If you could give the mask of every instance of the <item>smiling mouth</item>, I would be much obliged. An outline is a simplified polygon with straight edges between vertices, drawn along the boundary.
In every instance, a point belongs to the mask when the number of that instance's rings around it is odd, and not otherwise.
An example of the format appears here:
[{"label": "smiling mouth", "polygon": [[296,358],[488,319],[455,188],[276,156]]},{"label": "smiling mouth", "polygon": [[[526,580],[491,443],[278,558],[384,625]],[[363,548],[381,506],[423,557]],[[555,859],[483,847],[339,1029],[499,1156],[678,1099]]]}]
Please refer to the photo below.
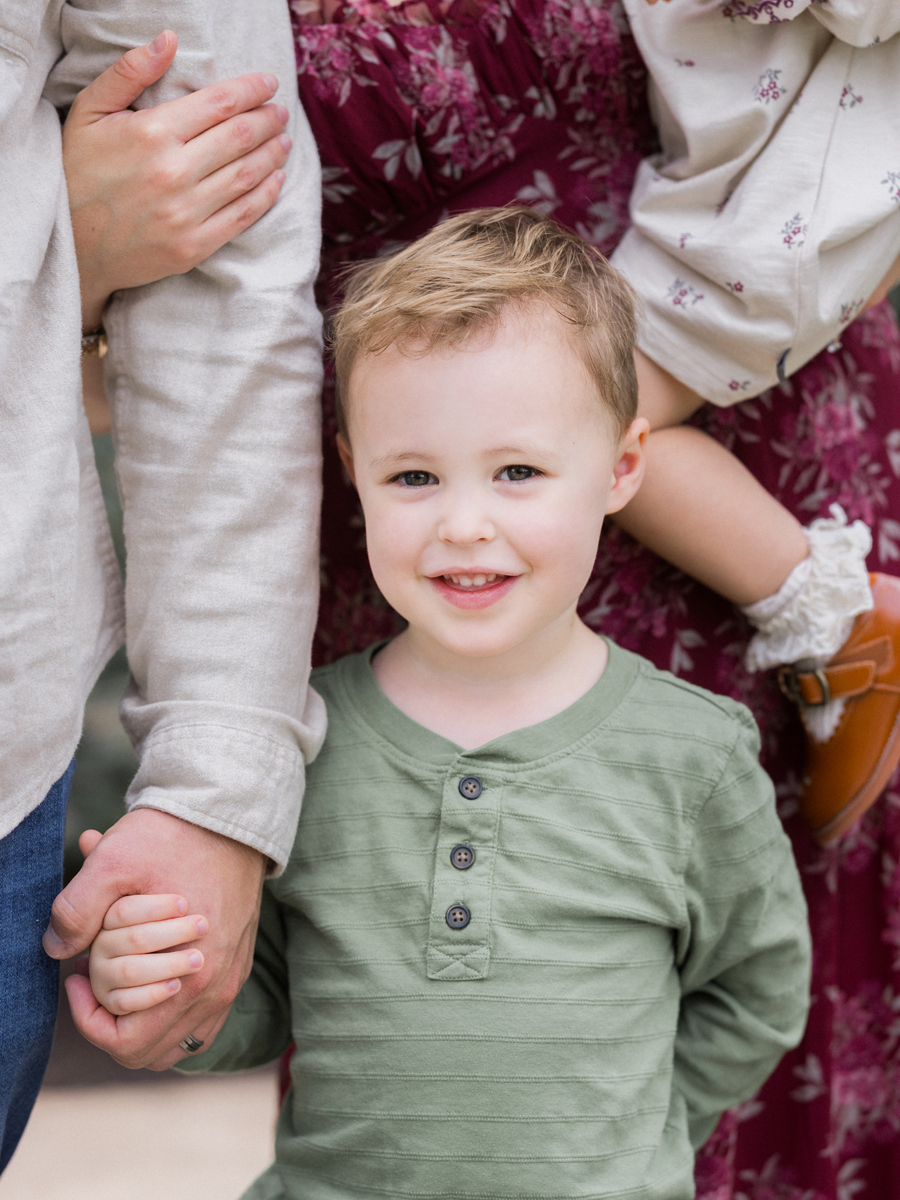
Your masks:
[{"label": "smiling mouth", "polygon": [[443,575],[438,577],[446,584],[467,591],[477,590],[497,582],[498,579],[505,580],[508,576],[497,573],[479,573],[471,575]]},{"label": "smiling mouth", "polygon": [[489,608],[506,596],[518,580],[519,576],[494,572],[476,571],[470,574],[459,572],[443,574],[430,577],[431,586],[450,604],[455,608],[465,610],[479,610]]}]

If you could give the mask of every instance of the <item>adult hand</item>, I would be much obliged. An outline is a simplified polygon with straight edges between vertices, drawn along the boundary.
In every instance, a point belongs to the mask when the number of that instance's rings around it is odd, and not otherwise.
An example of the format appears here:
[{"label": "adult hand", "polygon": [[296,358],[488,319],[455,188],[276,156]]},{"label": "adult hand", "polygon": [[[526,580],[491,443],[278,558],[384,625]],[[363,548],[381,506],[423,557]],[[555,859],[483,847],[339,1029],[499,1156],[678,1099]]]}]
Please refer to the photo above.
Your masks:
[{"label": "adult hand", "polygon": [[139,111],[128,110],[145,88],[160,79],[173,61],[178,41],[173,32],[165,31],[149,44],[129,51],[76,97],[63,128],[63,154],[82,289],[83,329],[97,328],[110,293],[120,288],[133,287],[190,270],[260,217],[275,203],[285,177],[279,169],[290,151],[290,140],[283,132],[289,113],[281,106],[266,103],[279,87],[274,75],[254,74],[211,86],[181,98]]},{"label": "adult hand", "polygon": [[84,866],[54,902],[50,925],[44,936],[45,951],[53,958],[69,958],[85,950],[99,933],[108,909],[122,896],[168,893],[186,898],[190,912],[202,914],[210,924],[202,945],[204,965],[196,974],[184,979],[180,992],[152,1009],[115,1017],[96,1001],[87,978],[80,974],[68,977],[66,987],[76,1027],[89,1040],[126,1066],[165,1070],[186,1055],[177,1044],[189,1034],[208,1045],[218,1031],[251,966],[266,861],[259,851],[155,809],[137,809],[125,815],[92,847]]}]

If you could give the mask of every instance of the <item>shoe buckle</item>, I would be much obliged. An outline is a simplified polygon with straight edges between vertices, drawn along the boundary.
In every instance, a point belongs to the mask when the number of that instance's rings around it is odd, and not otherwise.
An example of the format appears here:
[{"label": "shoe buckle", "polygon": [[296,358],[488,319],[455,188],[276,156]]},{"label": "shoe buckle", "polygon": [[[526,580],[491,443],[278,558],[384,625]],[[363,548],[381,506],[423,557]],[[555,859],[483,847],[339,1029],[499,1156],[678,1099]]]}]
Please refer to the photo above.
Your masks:
[{"label": "shoe buckle", "polygon": [[[810,671],[798,672],[796,666],[783,666],[778,673],[778,682],[780,689],[786,697],[795,703],[808,707],[823,707],[831,701],[832,697],[829,682],[823,670],[817,669]],[[807,676],[813,676],[818,682],[821,692],[821,699],[811,700],[805,696],[800,684],[800,674]]]}]

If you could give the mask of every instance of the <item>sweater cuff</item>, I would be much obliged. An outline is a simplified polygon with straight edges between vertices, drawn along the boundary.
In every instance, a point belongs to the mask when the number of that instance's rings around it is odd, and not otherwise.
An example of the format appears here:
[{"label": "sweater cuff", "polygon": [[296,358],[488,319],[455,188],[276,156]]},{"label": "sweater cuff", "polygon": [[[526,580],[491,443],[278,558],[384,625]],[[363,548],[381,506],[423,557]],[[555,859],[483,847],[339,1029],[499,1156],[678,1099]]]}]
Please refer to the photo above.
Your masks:
[{"label": "sweater cuff", "polygon": [[199,702],[178,702],[155,705],[141,704],[128,694],[122,704],[122,720],[132,737],[141,763],[125,799],[128,810],[146,807],[160,810],[257,849],[271,860],[270,875],[277,876],[284,868],[292,850],[305,782],[305,763],[313,760],[325,735],[325,709],[320,697],[310,689],[303,721],[297,721],[275,712]]}]

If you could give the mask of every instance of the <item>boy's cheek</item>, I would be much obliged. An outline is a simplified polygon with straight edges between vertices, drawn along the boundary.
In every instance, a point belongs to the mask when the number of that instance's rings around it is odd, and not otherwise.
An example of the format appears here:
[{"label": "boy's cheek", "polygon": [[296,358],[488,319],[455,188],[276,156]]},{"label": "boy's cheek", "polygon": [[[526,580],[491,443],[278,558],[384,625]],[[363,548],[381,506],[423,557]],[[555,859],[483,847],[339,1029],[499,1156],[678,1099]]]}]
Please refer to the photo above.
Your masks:
[{"label": "boy's cheek", "polygon": [[389,601],[393,604],[393,596],[402,595],[407,588],[418,581],[419,546],[405,522],[378,521],[366,524],[367,547],[370,564],[378,587]]}]

